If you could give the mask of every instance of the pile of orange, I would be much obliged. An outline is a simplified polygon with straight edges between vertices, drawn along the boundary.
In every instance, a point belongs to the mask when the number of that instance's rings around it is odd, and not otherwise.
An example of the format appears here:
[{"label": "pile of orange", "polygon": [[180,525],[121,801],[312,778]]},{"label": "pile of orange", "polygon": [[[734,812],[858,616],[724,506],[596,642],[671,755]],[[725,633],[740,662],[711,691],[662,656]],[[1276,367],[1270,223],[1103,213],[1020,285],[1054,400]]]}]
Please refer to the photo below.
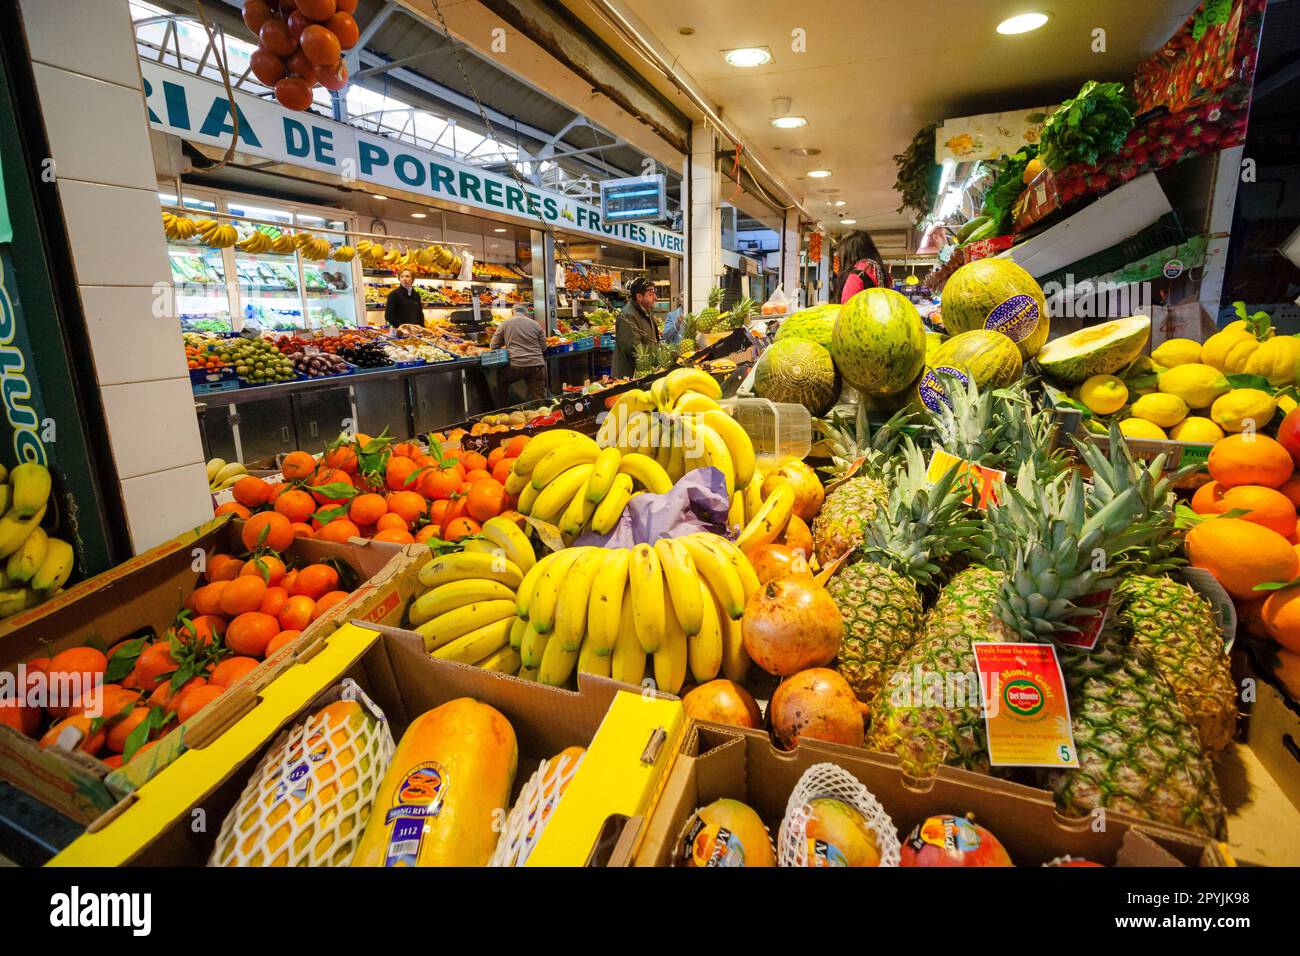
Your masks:
[{"label": "pile of orange", "polygon": [[1258,590],[1259,585],[1291,582],[1300,577],[1300,534],[1297,523],[1300,500],[1300,480],[1289,452],[1276,441],[1262,434],[1240,434],[1227,436],[1212,447],[1207,466],[1213,480],[1197,489],[1191,500],[1192,511],[1209,517],[1187,532],[1185,549],[1190,565],[1208,570],[1238,603],[1242,618],[1255,622],[1284,648],[1300,652],[1300,586]]},{"label": "pile of orange", "polygon": [[[270,656],[294,640],[316,620],[351,593],[341,588],[339,571],[327,564],[311,564],[291,569],[281,555],[253,543],[247,557],[214,553],[174,623],[161,637],[124,639],[103,651],[91,646],[69,648],[51,657],[26,662],[27,672],[40,671],[51,677],[77,675],[79,679],[67,685],[85,689],[100,684],[98,696],[84,690],[80,699],[44,708],[25,705],[16,700],[0,701],[0,722],[38,740],[43,748],[51,746],[71,727],[77,730],[78,748],[114,768],[133,758],[175,727],[193,717]],[[243,531],[245,544],[259,536],[250,520]]]},{"label": "pile of orange", "polygon": [[318,456],[299,450],[285,456],[281,466],[282,482],[271,482],[249,475],[232,486],[234,500],[217,507],[216,514],[235,513],[273,548],[284,548],[297,536],[344,543],[352,536],[399,544],[424,543],[437,539],[453,542],[479,533],[484,521],[512,510],[517,500],[504,492],[513,461],[528,443],[528,436],[512,437],[485,456],[440,444],[434,435],[429,449],[415,442],[393,443],[383,435],[377,440],[361,434],[354,439],[335,442]]}]

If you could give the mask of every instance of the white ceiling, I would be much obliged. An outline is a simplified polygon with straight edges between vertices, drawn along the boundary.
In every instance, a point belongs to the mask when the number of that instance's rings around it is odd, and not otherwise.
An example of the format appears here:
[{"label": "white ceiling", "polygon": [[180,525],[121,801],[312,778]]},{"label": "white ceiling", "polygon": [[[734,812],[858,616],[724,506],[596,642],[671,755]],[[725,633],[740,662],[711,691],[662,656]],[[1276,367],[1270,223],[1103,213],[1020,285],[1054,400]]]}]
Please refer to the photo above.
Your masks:
[{"label": "white ceiling", "polygon": [[[1137,62],[1171,35],[1195,8],[1196,0],[929,0],[908,3],[879,0],[804,0],[794,3],[681,0],[622,0],[621,5],[642,21],[668,51],[770,168],[792,185],[809,211],[826,215],[833,230],[844,215],[875,234],[907,228],[912,216],[896,212],[894,154],[902,152],[920,127],[940,119],[1054,103],[1073,94],[1086,79],[1131,80]],[[567,5],[687,115],[697,112],[666,78],[651,72],[582,0],[568,0]],[[1047,26],[1028,34],[1002,37],[994,29],[1007,15],[1039,9],[1052,14]],[[769,46],[775,59],[765,67],[739,70],[724,63],[723,50],[743,46]],[[802,130],[777,130],[770,125],[773,97],[791,97],[793,111],[810,121]],[[792,30],[805,30],[806,53],[792,52]],[[822,153],[812,159],[790,156],[791,147],[816,147]],[[831,179],[811,180],[802,174],[819,166],[833,170]],[[1096,29],[1105,30],[1105,52],[1093,52]],[[843,198],[849,205],[832,213],[825,201]],[[826,187],[840,190],[830,197],[817,191]],[[693,35],[680,35],[681,27],[693,28]]]}]

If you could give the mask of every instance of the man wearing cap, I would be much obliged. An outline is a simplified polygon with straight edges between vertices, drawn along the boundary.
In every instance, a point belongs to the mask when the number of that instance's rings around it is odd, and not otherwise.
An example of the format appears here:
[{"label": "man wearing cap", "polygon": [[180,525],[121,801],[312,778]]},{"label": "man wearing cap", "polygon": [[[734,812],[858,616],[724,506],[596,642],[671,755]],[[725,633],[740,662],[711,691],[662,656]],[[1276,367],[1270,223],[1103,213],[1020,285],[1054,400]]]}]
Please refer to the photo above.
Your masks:
[{"label": "man wearing cap", "polygon": [[638,276],[627,285],[628,302],[616,319],[614,352],[612,373],[615,378],[629,378],[633,376],[635,367],[635,349],[639,344],[650,345],[658,343],[660,338],[653,312],[657,300],[657,296],[654,286],[647,278]]},{"label": "man wearing cap", "polygon": [[510,386],[516,381],[526,381],[531,400],[544,400],[548,395],[546,361],[544,355],[545,339],[539,323],[528,314],[526,305],[516,302],[510,316],[499,324],[489,346],[494,349],[505,347],[508,352],[508,365],[498,370],[497,383],[497,406],[504,408],[511,404],[509,398]]}]

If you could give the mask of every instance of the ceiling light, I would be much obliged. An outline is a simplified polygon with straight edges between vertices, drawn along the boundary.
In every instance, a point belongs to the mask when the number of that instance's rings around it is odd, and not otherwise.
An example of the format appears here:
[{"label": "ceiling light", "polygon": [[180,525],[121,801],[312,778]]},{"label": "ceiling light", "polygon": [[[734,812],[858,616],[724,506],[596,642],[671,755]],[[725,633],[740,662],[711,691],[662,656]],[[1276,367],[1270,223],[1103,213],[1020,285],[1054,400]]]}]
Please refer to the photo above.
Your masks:
[{"label": "ceiling light", "polygon": [[696,32],[694,28],[689,26],[683,26],[678,28],[677,32],[683,36],[691,36]]},{"label": "ceiling light", "polygon": [[493,229],[494,233],[505,233],[509,230],[506,228],[498,227]]},{"label": "ceiling light", "polygon": [[1047,13],[1037,12],[1030,12],[1006,18],[996,27],[997,33],[1005,35],[1012,35],[1026,33],[1042,27],[1049,19]]},{"label": "ceiling light", "polygon": [[854,225],[858,222],[856,219],[848,218],[844,218],[839,221],[841,225]]},{"label": "ceiling light", "polygon": [[817,169],[806,172],[806,176],[810,178],[826,178],[831,176],[832,174],[830,170],[822,169]]},{"label": "ceiling light", "polygon": [[422,212],[416,212],[411,214],[413,218],[422,219],[427,218],[427,214]]},{"label": "ceiling light", "polygon": [[821,152],[820,148],[806,147],[799,147],[790,149],[791,155],[805,157],[819,155]]},{"label": "ceiling light", "polygon": [[838,187],[827,187],[825,188],[821,188],[816,191],[822,194],[834,194],[839,192],[842,190]]},{"label": "ceiling light", "polygon": [[724,52],[724,58],[729,65],[742,68],[750,68],[772,63],[772,55],[768,47],[744,47],[730,50]]},{"label": "ceiling light", "polygon": [[773,118],[771,121],[771,125],[777,128],[784,129],[792,129],[801,127],[807,124],[806,118],[802,116],[789,115]]},{"label": "ceiling light", "polygon": [[837,200],[832,204],[836,207],[842,207],[846,205],[846,201],[842,200]]}]

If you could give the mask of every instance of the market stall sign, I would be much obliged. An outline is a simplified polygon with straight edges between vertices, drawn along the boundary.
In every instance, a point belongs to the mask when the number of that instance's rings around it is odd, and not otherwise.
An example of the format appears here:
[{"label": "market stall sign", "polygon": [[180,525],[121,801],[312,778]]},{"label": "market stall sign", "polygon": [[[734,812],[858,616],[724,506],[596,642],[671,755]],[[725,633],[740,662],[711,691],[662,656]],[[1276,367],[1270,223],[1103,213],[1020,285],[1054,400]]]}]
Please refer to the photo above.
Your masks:
[{"label": "market stall sign", "polygon": [[1003,154],[1011,155],[1027,144],[1037,144],[1044,120],[1056,109],[1054,105],[1034,108],[947,119],[938,126],[935,136],[935,164],[941,164],[946,160],[962,163],[977,160],[996,160]]},{"label": "market stall sign", "polygon": [[[540,220],[565,231],[601,237],[631,246],[677,256],[684,254],[684,236],[647,223],[606,223],[596,206],[466,164],[436,153],[304,113],[288,111],[278,104],[248,94],[235,93],[241,153],[339,176],[347,180],[396,189],[426,197],[431,201],[499,213],[526,222]],[[151,127],[191,141],[226,149],[233,133],[230,103],[221,85],[148,60],[140,61]]]}]

